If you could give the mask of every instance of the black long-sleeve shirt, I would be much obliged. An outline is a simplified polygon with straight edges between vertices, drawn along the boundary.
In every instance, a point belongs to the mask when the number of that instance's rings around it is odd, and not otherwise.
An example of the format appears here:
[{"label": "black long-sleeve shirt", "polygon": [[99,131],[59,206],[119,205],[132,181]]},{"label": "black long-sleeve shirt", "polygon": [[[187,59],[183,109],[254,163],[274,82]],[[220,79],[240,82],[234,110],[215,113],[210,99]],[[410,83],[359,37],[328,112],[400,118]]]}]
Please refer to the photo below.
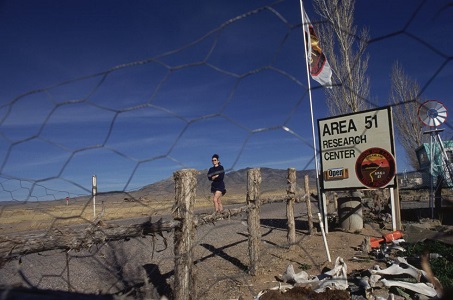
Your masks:
[{"label": "black long-sleeve shirt", "polygon": [[[209,180],[212,181],[211,186],[211,192],[220,191],[223,193],[225,192],[224,176],[225,172],[223,166],[221,165],[216,166],[218,167],[211,167],[209,170],[207,175]],[[219,175],[218,177],[214,179],[212,177],[215,175]]]}]

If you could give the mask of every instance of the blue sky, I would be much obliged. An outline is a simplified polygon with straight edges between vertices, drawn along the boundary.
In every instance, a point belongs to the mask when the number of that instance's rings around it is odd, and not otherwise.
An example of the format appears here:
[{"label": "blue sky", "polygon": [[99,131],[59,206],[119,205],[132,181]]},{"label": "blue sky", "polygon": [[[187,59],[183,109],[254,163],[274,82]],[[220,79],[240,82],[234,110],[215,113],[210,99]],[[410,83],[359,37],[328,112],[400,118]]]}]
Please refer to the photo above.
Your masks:
[{"label": "blue sky", "polygon": [[[267,1],[243,0],[221,1],[105,1],[60,1],[0,0],[0,172],[0,200],[46,200],[90,194],[91,176],[97,174],[99,191],[132,190],[171,176],[174,171],[184,168],[206,169],[211,166],[210,160],[212,153],[218,153],[226,170],[236,170],[247,167],[295,168],[299,170],[314,168],[310,117],[300,15],[299,1]],[[410,76],[419,82],[425,99],[436,99],[452,109],[451,90],[453,75],[452,57],[453,41],[452,7],[447,0],[421,1],[356,1],[356,25],[369,27],[371,42],[368,49],[370,56],[371,101],[376,107],[387,105],[390,88],[390,72],[394,62],[399,61]],[[316,82],[311,81],[315,119],[328,117],[323,93]],[[407,169],[404,153],[397,147],[398,172]],[[318,20],[310,1],[305,1],[306,10],[312,21]],[[260,9],[268,4],[273,9]],[[255,10],[253,14],[235,18]]]}]

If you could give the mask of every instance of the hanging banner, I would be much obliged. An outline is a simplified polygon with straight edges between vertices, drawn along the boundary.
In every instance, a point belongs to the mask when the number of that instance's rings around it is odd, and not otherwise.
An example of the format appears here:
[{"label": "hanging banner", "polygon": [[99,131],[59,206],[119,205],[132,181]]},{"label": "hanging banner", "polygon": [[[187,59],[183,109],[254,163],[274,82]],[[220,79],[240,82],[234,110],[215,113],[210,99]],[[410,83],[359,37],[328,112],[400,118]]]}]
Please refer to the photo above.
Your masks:
[{"label": "hanging banner", "polygon": [[318,120],[318,135],[321,163],[321,185],[323,190],[363,189],[389,187],[396,187],[396,167],[392,115],[391,106],[380,109],[372,110]]}]

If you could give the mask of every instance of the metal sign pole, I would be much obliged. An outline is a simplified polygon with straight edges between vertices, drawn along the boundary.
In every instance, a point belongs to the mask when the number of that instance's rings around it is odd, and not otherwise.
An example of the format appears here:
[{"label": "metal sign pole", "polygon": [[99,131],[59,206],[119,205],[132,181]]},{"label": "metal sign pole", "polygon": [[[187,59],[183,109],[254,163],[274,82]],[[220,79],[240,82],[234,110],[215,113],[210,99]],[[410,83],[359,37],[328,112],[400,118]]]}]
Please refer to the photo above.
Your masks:
[{"label": "metal sign pole", "polygon": [[390,190],[391,209],[392,217],[392,230],[395,231],[397,230],[397,217],[395,200],[394,189],[395,188],[391,187]]}]

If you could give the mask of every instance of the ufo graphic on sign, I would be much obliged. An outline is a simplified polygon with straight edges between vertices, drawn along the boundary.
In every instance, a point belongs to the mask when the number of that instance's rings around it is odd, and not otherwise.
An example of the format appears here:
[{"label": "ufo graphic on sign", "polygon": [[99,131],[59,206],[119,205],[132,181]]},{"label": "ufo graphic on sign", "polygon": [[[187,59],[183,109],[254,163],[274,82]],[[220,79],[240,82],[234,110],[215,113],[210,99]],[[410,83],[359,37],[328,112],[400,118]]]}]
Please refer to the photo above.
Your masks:
[{"label": "ufo graphic on sign", "polygon": [[395,160],[392,154],[384,149],[376,147],[372,147],[362,152],[356,161],[355,169],[358,180],[364,185],[370,188],[380,188],[386,186],[395,177],[396,167]]}]

